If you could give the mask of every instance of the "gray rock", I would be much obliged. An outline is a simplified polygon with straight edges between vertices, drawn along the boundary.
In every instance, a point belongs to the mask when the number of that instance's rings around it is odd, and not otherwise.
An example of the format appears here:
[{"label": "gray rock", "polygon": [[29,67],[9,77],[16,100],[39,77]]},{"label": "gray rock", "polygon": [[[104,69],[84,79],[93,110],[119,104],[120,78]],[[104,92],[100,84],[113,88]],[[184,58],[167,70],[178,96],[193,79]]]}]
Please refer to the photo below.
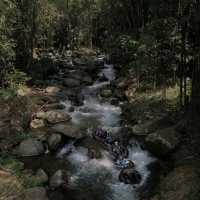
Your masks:
[{"label": "gray rock", "polygon": [[129,168],[125,169],[121,170],[121,171],[119,175],[119,180],[124,183],[127,184],[139,184],[141,182],[142,178],[138,171],[137,171],[133,168]]},{"label": "gray rock", "polygon": [[52,150],[56,150],[61,142],[62,140],[62,136],[59,134],[51,134],[49,138],[48,139],[48,144],[50,149]]},{"label": "gray rock", "polygon": [[33,138],[29,138],[31,139],[27,139],[21,142],[17,150],[17,154],[20,156],[26,157],[27,156],[35,156],[43,154],[45,151],[44,147],[41,141],[38,140]]},{"label": "gray rock", "polygon": [[68,179],[67,172],[63,170],[58,170],[50,179],[49,186],[50,184],[51,189],[55,189],[66,185],[68,183]]},{"label": "gray rock", "polygon": [[68,137],[79,139],[83,137],[83,135],[80,130],[80,129],[76,127],[76,126],[71,123],[63,123],[61,124],[57,124],[50,128],[54,131],[54,132],[62,134]]},{"label": "gray rock", "polygon": [[34,187],[36,188],[27,189],[24,193],[24,199],[22,200],[48,200],[47,193],[45,189],[46,188],[40,187]]},{"label": "gray rock", "polygon": [[75,79],[71,78],[66,78],[65,80],[64,78],[63,84],[64,86],[69,87],[79,87],[81,84],[80,80]]},{"label": "gray rock", "polygon": [[154,132],[157,130],[162,129],[168,127],[169,127],[170,124],[164,119],[158,117],[158,118],[154,119],[156,118],[147,121],[147,122],[144,123],[143,124],[141,120],[138,120],[138,124],[132,127],[132,133],[135,135],[140,135],[140,136],[144,135],[144,136]]},{"label": "gray rock", "polygon": [[59,111],[53,110],[55,111],[48,111],[46,114],[46,118],[49,123],[54,124],[62,122],[71,120],[71,116],[64,112],[60,111]]},{"label": "gray rock", "polygon": [[38,169],[36,173],[36,176],[38,180],[42,183],[47,183],[48,181],[48,176],[44,170],[42,169]]},{"label": "gray rock", "polygon": [[156,155],[161,156],[166,156],[176,148],[180,141],[179,135],[174,129],[174,127],[169,127],[171,128],[167,128],[160,130],[148,135],[145,140],[147,147],[150,151]]}]

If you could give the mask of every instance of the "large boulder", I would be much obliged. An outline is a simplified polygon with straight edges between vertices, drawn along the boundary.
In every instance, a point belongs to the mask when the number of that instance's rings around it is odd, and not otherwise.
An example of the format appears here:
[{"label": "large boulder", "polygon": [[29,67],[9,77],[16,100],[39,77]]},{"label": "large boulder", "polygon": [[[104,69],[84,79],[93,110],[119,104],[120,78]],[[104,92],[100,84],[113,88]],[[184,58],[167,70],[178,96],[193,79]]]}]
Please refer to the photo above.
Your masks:
[{"label": "large boulder", "polygon": [[56,150],[59,146],[62,140],[62,136],[59,134],[51,134],[48,139],[48,144],[50,149],[52,150]]},{"label": "large boulder", "polygon": [[17,150],[17,154],[20,156],[26,157],[27,156],[37,156],[43,154],[45,151],[44,147],[41,141],[38,140],[33,138],[29,138],[31,139],[27,139],[21,142]]},{"label": "large boulder", "polygon": [[45,120],[49,123],[52,124],[54,124],[67,121],[71,120],[71,116],[65,112],[58,110],[53,110],[51,111],[43,112],[43,111],[36,113],[36,118],[40,119]]},{"label": "large boulder", "polygon": [[148,135],[145,140],[147,147],[150,151],[156,155],[161,156],[166,156],[176,148],[180,141],[179,134],[175,131],[174,127],[169,127],[171,128],[168,128],[160,130]]},{"label": "large boulder", "polygon": [[68,137],[73,138],[79,139],[83,137],[83,135],[80,130],[80,129],[75,126],[74,124],[70,123],[64,123],[60,124],[57,124],[50,128],[54,131],[54,132],[62,134]]},{"label": "large boulder", "polygon": [[49,184],[51,189],[55,189],[61,187],[66,186],[68,182],[68,176],[66,171],[62,170],[58,170],[58,171],[54,173],[52,177],[51,176]]},{"label": "large boulder", "polygon": [[142,178],[138,171],[137,171],[133,168],[129,168],[121,170],[120,175],[119,173],[119,178],[120,182],[122,182],[126,184],[134,184],[132,185],[139,184],[141,182]]},{"label": "large boulder", "polygon": [[54,124],[62,122],[71,120],[71,116],[66,113],[61,111],[56,111],[57,110],[53,111],[48,111],[46,114],[46,118],[49,123]]},{"label": "large boulder", "polygon": [[140,136],[144,136],[154,132],[160,129],[163,129],[168,127],[172,125],[164,116],[164,118],[160,117],[154,117],[153,119],[149,120],[148,121],[144,123],[140,123],[133,126],[132,129],[132,133],[135,135]]},{"label": "large boulder", "polygon": [[63,85],[67,87],[79,87],[81,84],[80,80],[71,78],[67,78],[63,80]]},{"label": "large boulder", "polygon": [[40,187],[37,187],[28,189],[24,192],[24,196],[23,200],[48,200],[47,193],[45,189],[46,188]]}]

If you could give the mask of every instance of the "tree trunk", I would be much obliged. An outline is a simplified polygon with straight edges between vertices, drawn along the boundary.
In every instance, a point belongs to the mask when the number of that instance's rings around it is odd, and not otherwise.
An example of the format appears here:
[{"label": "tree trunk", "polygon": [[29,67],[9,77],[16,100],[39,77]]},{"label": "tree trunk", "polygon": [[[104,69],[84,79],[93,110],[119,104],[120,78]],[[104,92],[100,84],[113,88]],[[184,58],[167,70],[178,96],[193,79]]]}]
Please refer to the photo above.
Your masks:
[{"label": "tree trunk", "polygon": [[198,56],[196,60],[196,61],[193,72],[192,83],[192,95],[191,104],[192,112],[195,116],[198,115],[199,117],[200,113],[200,56]]}]

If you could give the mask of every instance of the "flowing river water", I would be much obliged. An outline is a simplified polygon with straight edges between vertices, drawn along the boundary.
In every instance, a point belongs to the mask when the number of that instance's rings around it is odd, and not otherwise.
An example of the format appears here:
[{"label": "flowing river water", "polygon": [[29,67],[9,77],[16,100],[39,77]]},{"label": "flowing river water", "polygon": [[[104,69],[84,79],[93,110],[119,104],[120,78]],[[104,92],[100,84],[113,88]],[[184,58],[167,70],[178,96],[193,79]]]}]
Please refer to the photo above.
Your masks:
[{"label": "flowing river water", "polygon": [[[150,174],[148,167],[155,159],[146,151],[142,149],[138,143],[134,140],[129,141],[128,149],[129,151],[129,159],[133,161],[137,171],[142,175],[142,181],[137,185],[132,185],[121,183],[118,178],[119,176],[120,170],[116,168],[115,163],[106,149],[99,147],[101,146],[98,142],[93,140],[91,136],[92,130],[98,127],[102,128],[113,134],[117,134],[120,130],[120,124],[122,111],[120,106],[115,106],[110,104],[109,101],[103,100],[99,97],[99,91],[106,86],[110,84],[111,81],[115,80],[115,70],[113,66],[105,64],[102,68],[99,74],[99,77],[104,76],[108,79],[102,82],[98,80],[91,86],[86,87],[82,90],[82,94],[84,97],[84,105],[75,108],[74,112],[71,113],[72,121],[78,126],[87,130],[90,145],[99,150],[102,156],[100,159],[91,159],[88,155],[88,150],[87,145],[74,145],[75,141],[72,141],[64,145],[57,153],[57,157],[61,159],[66,159],[72,167],[70,168],[69,189],[70,191],[74,191],[72,195],[74,200],[137,200],[137,189],[145,184]],[[67,99],[65,102],[61,102],[66,105],[66,111],[72,105]],[[66,155],[69,149],[72,149],[71,153]],[[70,199],[67,196],[66,199]]]}]

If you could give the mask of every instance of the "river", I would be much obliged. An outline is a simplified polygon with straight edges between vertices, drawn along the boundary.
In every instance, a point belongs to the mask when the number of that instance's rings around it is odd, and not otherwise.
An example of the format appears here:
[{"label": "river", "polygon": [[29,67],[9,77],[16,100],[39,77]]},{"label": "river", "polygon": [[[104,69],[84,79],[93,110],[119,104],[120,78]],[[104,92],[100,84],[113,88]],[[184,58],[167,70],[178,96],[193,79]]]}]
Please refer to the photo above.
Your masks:
[{"label": "river", "polygon": [[[110,102],[105,99],[100,98],[99,93],[101,89],[109,85],[111,81],[115,80],[116,76],[116,73],[113,65],[104,64],[101,69],[97,79],[94,84],[83,89],[82,94],[84,97],[84,104],[75,108],[74,112],[71,113],[72,121],[74,123],[81,128],[85,128],[88,138],[86,144],[80,143],[75,145],[75,141],[71,141],[63,146],[57,153],[58,158],[67,160],[72,167],[70,168],[69,189],[69,193],[70,199],[78,200],[137,200],[137,190],[146,183],[147,178],[150,176],[150,172],[147,166],[155,160],[149,153],[141,148],[139,143],[133,139],[129,141],[128,149],[129,151],[129,159],[134,162],[136,170],[142,175],[142,181],[137,185],[132,185],[121,183],[118,178],[120,171],[116,166],[108,151],[95,141],[92,138],[92,132],[98,127],[100,127],[114,135],[119,133],[121,126],[121,116],[122,112],[119,102],[119,106],[112,105]],[[102,157],[98,159],[88,157],[88,142],[90,147],[92,146],[100,151]],[[67,100],[62,102],[66,107],[66,112],[71,105],[71,101]],[[72,151],[70,154],[64,155],[71,147]],[[106,77],[107,81],[100,81],[102,76]],[[66,199],[69,199],[67,196]]]}]

